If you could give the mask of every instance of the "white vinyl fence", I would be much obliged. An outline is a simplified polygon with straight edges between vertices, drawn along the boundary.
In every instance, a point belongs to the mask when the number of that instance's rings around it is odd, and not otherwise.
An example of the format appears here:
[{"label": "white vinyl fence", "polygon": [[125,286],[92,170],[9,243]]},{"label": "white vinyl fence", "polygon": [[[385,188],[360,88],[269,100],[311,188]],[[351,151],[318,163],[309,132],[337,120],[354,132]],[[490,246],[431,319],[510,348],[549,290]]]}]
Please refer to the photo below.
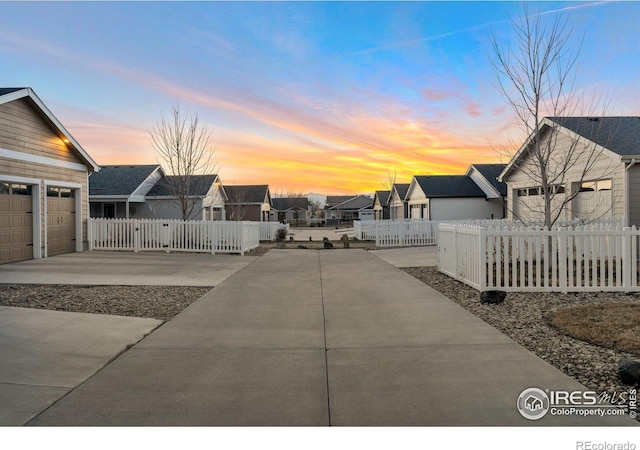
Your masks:
[{"label": "white vinyl fence", "polygon": [[364,240],[371,240],[376,242],[376,247],[382,248],[389,247],[397,247],[420,246],[435,245],[437,242],[437,222],[433,221],[417,219],[406,219],[404,220],[386,220],[364,221],[354,221],[354,235],[357,239]]},{"label": "white vinyl fence", "polygon": [[488,227],[475,225],[446,224],[439,224],[438,265],[440,271],[481,291],[494,289],[506,291],[545,291],[564,292],[587,291],[640,291],[640,277],[638,273],[638,238],[640,230],[620,226],[616,223],[566,226],[549,229],[539,227],[507,226]]},{"label": "white vinyl fence", "polygon": [[260,241],[274,241],[277,237],[277,233],[279,229],[284,228],[287,230],[288,235],[290,231],[290,225],[277,222],[258,222],[260,225]]},{"label": "white vinyl fence", "polygon": [[238,253],[243,254],[258,246],[260,241],[260,222],[254,222],[161,220],[157,219],[95,219],[89,218],[88,223],[89,250],[161,251],[170,252],[175,251],[221,253]]}]

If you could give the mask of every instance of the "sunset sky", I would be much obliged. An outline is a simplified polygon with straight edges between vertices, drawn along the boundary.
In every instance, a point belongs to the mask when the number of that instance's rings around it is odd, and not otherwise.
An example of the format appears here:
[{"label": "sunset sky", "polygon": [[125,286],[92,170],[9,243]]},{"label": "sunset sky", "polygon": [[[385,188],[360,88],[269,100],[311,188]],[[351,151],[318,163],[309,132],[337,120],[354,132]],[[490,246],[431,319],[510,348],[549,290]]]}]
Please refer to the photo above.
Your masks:
[{"label": "sunset sky", "polygon": [[[510,137],[516,142],[522,137],[513,125],[513,116],[496,89],[491,64],[490,33],[507,45],[513,37],[509,19],[522,13],[521,2],[440,2],[52,2],[0,2],[0,87],[31,87],[99,165],[157,163],[148,132],[163,113],[179,102],[181,109],[196,112],[211,130],[218,173],[226,184],[269,184],[273,193],[356,194],[381,190],[395,172],[397,182],[409,182],[412,175],[462,174],[470,163],[506,162],[500,154]],[[584,34],[578,77],[578,89],[589,95],[607,95],[610,115],[640,115],[640,2],[530,2],[531,12],[564,11],[574,29],[575,47]]]}]

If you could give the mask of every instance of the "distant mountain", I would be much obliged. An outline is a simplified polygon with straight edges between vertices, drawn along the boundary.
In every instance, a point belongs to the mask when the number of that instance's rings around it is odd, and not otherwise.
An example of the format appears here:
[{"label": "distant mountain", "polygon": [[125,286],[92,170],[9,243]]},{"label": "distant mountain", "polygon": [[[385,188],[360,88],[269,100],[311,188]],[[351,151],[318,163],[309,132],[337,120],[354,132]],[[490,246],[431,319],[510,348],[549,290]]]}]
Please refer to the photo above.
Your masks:
[{"label": "distant mountain", "polygon": [[303,195],[308,198],[309,202],[317,202],[319,203],[321,208],[325,206],[327,196],[323,194],[315,193],[311,192]]}]

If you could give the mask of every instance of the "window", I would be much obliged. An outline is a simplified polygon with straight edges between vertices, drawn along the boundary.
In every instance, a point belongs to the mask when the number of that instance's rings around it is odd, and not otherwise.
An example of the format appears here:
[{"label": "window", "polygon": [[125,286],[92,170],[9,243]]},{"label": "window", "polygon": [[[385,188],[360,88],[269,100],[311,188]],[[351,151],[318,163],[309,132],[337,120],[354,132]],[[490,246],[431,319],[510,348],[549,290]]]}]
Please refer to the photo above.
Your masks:
[{"label": "window", "polygon": [[12,194],[15,195],[31,195],[32,191],[32,189],[31,185],[19,184],[14,184],[11,186],[12,190]]},{"label": "window", "polygon": [[10,184],[8,183],[0,183],[0,194],[7,194],[7,196],[10,192]]},{"label": "window", "polygon": [[608,191],[612,189],[612,179],[601,179],[603,180],[590,181],[581,183],[580,192]]}]

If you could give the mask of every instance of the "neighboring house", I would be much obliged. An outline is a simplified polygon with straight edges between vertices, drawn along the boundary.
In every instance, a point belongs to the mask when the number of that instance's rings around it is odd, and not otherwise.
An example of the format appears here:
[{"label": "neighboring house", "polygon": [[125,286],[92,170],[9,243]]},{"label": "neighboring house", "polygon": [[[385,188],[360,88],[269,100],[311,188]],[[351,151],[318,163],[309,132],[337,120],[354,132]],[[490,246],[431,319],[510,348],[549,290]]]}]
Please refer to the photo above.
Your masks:
[{"label": "neighboring house", "polygon": [[[173,176],[166,176],[160,165],[116,165],[104,166],[101,171],[89,176],[89,196],[91,217],[102,218],[182,219],[182,212],[176,197],[171,192],[169,185]],[[193,175],[190,187],[190,195],[195,203],[190,220],[224,220],[224,206],[225,194],[217,175]]]},{"label": "neighboring house", "polygon": [[[359,195],[354,197],[346,197],[349,198],[341,203],[330,206],[325,206],[325,222],[329,225],[337,225],[346,222],[351,222],[354,220],[371,220],[374,218],[373,205],[373,201],[369,196]],[[330,204],[329,201],[331,195],[328,199],[328,205]]]},{"label": "neighboring house", "polygon": [[228,199],[225,203],[226,217],[227,220],[243,221],[269,221],[269,218],[272,205],[272,201],[268,185],[223,185]]},{"label": "neighboring house", "polygon": [[272,201],[271,220],[283,223],[289,223],[293,225],[307,225],[312,215],[312,208],[309,200],[305,197],[280,197],[278,198],[273,198]]},{"label": "neighboring house", "polygon": [[507,217],[506,208],[506,203],[507,187],[506,183],[498,180],[498,178],[505,168],[507,164],[471,164],[465,175],[471,178],[485,193],[487,200],[495,203],[500,202],[502,206],[501,218]]},{"label": "neighboring house", "polygon": [[401,183],[403,184],[394,184],[390,192],[388,201],[390,217],[391,220],[400,220],[408,218],[408,204],[406,199],[406,195],[409,188],[410,184]]},{"label": "neighboring house", "polygon": [[324,205],[324,209],[327,210],[338,205],[350,200],[354,198],[354,196],[352,195],[330,195],[326,197],[326,200]]},{"label": "neighboring house", "polygon": [[488,199],[486,194],[474,181],[471,177],[464,175],[434,175],[432,176],[414,176],[407,192],[406,197],[409,209],[409,218],[416,219],[441,220],[490,219],[503,218],[503,203],[501,199]]},{"label": "neighboring house", "polygon": [[[576,218],[590,220],[601,218],[626,218],[629,225],[640,226],[640,154],[640,117],[575,117],[559,118],[544,118],[540,132],[543,145],[553,138],[558,150],[553,157],[558,162],[566,152],[577,147],[581,155],[566,172],[564,183],[552,187],[557,191],[556,200],[574,197],[562,213],[561,219]],[[498,179],[507,183],[507,206],[509,217],[527,220],[542,220],[543,216],[538,207],[542,198],[540,188],[528,173],[533,167],[529,154],[536,134],[532,134],[514,156]],[[588,161],[588,157],[594,147],[598,153],[597,159]],[[553,205],[559,207],[559,200]]]},{"label": "neighboring house", "polygon": [[388,203],[391,191],[376,191],[374,197],[373,202],[374,220],[386,220],[390,218],[389,207],[389,203]]},{"label": "neighboring house", "polygon": [[90,216],[96,218],[128,218],[138,217],[138,210],[146,201],[146,195],[164,175],[162,168],[157,164],[149,165],[110,165],[102,166],[101,171],[93,174],[89,177],[89,190]]},{"label": "neighboring house", "polygon": [[[188,220],[225,220],[225,206],[226,194],[217,174],[209,175],[191,175],[189,185],[189,202],[188,207],[192,211]],[[172,188],[172,182],[178,178],[177,176],[163,176],[147,194],[145,203],[141,205],[138,211],[138,217],[144,218],[183,219],[181,206]]]},{"label": "neighboring house", "polygon": [[87,180],[88,174],[99,171],[99,167],[86,151],[71,135],[31,88],[0,88],[0,263],[45,257],[68,252],[82,251],[87,243],[88,191]]}]

